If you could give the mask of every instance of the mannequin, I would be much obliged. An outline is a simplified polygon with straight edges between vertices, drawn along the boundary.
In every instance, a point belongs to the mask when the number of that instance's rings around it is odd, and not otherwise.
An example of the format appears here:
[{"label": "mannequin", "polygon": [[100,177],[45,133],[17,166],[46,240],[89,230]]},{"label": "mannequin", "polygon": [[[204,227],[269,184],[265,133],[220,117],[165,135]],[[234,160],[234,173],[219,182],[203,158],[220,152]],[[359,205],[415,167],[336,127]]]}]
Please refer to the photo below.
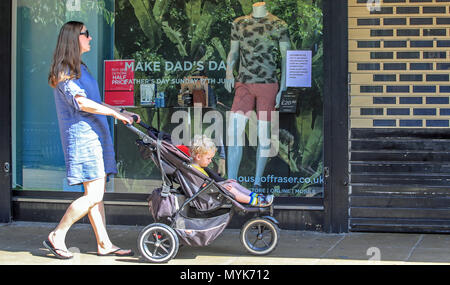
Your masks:
[{"label": "mannequin", "polygon": [[257,18],[261,18],[267,16],[268,12],[266,7],[265,2],[256,2],[258,3],[254,3],[252,7],[253,12],[252,13],[252,17]]},{"label": "mannequin", "polygon": [[[232,26],[230,50],[227,60],[225,87],[230,94],[235,88],[235,95],[229,121],[228,135],[230,139],[229,143],[227,160],[228,168],[228,178],[237,179],[239,167],[242,157],[243,139],[245,135],[245,127],[248,122],[248,112],[256,109],[257,115],[257,126],[258,140],[256,168],[254,186],[261,186],[260,180],[263,174],[268,157],[261,153],[267,153],[271,146],[262,143],[262,138],[270,138],[270,128],[271,112],[278,108],[282,91],[286,90],[286,51],[291,47],[286,23],[268,12],[264,2],[258,2],[252,5],[252,14],[234,19]],[[279,52],[281,57],[281,79],[279,86],[276,71],[277,65],[274,54],[275,50]],[[233,73],[239,58],[239,76],[235,79]]]}]

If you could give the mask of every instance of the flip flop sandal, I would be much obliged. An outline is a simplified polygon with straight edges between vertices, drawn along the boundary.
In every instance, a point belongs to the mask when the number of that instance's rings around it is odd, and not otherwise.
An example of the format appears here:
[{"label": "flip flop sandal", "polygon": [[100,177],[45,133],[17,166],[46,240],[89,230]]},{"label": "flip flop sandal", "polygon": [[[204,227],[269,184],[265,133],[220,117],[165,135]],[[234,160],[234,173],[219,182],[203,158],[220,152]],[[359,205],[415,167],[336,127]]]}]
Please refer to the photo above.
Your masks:
[{"label": "flip flop sandal", "polygon": [[66,253],[70,253],[69,252],[62,249],[58,249],[54,247],[50,240],[49,241],[48,239],[44,241],[43,244],[48,250],[58,258],[61,259],[69,259],[73,258],[73,254],[72,256],[68,256],[62,255],[57,252],[58,251]]},{"label": "flip flop sandal", "polygon": [[121,257],[130,256],[134,256],[134,252],[132,251],[125,250],[120,248],[117,249],[109,253],[105,254],[103,254],[97,253],[98,256],[117,256]]}]

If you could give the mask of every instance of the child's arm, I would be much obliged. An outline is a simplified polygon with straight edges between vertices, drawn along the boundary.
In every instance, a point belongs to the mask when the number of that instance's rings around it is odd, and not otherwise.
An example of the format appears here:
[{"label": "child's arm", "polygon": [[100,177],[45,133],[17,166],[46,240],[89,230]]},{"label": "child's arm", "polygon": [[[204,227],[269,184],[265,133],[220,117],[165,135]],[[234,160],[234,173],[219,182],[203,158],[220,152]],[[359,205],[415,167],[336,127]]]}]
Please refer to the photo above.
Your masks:
[{"label": "child's arm", "polygon": [[208,174],[208,176],[212,178],[214,181],[218,182],[225,181],[225,179],[212,170],[206,167],[204,169]]}]

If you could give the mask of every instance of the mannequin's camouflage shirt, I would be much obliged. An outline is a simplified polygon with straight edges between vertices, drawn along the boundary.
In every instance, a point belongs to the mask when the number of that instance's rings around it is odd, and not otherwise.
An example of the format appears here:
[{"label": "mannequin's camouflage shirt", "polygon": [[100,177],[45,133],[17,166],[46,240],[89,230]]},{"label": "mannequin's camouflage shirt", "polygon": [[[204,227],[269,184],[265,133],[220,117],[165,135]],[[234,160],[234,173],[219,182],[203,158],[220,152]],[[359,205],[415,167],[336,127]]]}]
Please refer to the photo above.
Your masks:
[{"label": "mannequin's camouflage shirt", "polygon": [[269,13],[265,17],[255,18],[250,15],[239,17],[233,21],[231,31],[231,41],[239,41],[240,53],[239,75],[236,81],[244,83],[278,83],[276,71],[279,56],[279,42],[289,42],[289,35],[287,25],[284,21]]}]

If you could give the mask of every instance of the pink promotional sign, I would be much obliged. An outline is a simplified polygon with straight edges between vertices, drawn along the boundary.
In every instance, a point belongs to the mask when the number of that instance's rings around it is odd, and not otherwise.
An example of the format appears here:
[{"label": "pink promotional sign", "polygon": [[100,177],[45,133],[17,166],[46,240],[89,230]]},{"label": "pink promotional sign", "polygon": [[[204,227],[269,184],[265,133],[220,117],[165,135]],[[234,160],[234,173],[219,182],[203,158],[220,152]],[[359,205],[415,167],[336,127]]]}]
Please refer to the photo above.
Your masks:
[{"label": "pink promotional sign", "polygon": [[134,106],[134,60],[104,60],[104,77],[105,99],[105,103],[114,106]]}]

